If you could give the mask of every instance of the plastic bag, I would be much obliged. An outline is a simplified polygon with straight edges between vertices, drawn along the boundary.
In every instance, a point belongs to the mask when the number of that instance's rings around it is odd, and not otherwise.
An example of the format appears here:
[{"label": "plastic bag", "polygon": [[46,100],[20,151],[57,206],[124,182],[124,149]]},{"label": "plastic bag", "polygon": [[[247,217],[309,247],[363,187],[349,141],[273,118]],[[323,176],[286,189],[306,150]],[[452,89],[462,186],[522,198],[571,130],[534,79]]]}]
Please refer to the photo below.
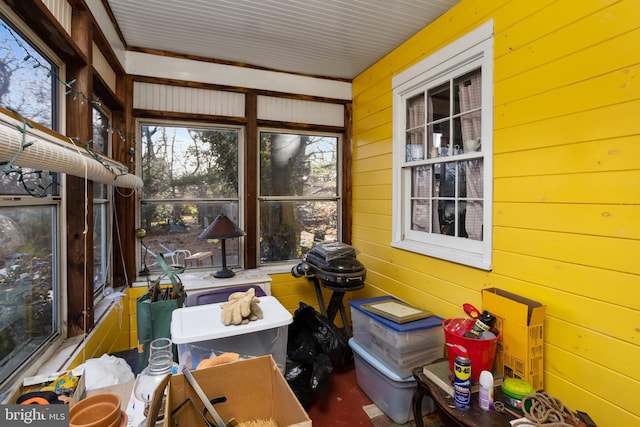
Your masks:
[{"label": "plastic bag", "polygon": [[135,377],[131,368],[127,362],[123,359],[115,356],[105,354],[99,358],[89,359],[84,363],[84,368],[85,386],[86,390],[90,390],[133,381]]},{"label": "plastic bag", "polygon": [[299,306],[294,315],[293,323],[289,326],[288,347],[288,356],[295,361],[312,363],[316,354],[323,354],[328,355],[333,371],[340,371],[353,366],[353,354],[346,337],[329,319],[318,312],[311,306],[300,301]]},{"label": "plastic bag", "polygon": [[310,385],[311,383],[311,370],[308,364],[297,362],[287,359],[285,373],[285,378],[291,389],[305,410],[308,410],[314,397],[314,393]]},{"label": "plastic bag", "polygon": [[287,365],[285,371],[285,377],[291,388],[304,408],[308,409],[315,397],[324,397],[328,378],[333,371],[343,369],[353,364],[353,354],[344,335],[327,317],[320,314],[312,307],[300,301],[299,307],[294,314],[293,322],[289,327],[287,350]]}]

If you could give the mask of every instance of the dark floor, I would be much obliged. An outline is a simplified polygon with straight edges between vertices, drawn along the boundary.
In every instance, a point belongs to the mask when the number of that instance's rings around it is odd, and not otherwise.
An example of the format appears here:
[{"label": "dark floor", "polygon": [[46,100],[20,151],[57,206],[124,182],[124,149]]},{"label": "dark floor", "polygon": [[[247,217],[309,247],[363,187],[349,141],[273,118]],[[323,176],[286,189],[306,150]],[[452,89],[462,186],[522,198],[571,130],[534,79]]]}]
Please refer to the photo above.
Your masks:
[{"label": "dark floor", "polygon": [[333,373],[328,377],[326,397],[318,398],[313,402],[307,412],[314,426],[325,426],[329,427],[350,426],[372,426],[369,417],[362,407],[373,403],[360,388],[357,383],[355,367],[341,373]]},{"label": "dark floor", "polygon": [[[332,373],[329,379],[326,396],[313,402],[307,412],[314,426],[322,427],[361,426],[386,427],[394,427],[399,426],[388,417],[380,412],[358,385],[355,367],[342,373]],[[424,427],[443,427],[436,414],[424,416]],[[402,427],[415,427],[414,421],[410,421]],[[364,407],[366,406],[372,415],[371,419]]]}]

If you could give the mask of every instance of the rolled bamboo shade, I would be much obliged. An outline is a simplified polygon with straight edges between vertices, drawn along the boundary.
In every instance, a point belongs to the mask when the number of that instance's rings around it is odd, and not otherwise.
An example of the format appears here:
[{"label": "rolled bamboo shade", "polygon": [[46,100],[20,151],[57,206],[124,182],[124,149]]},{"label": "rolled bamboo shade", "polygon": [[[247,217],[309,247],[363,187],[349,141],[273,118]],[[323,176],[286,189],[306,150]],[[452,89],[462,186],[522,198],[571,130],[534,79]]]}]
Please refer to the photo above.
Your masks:
[{"label": "rolled bamboo shade", "polygon": [[34,127],[25,126],[23,120],[15,113],[0,107],[0,161],[11,161],[21,149],[23,142],[23,133],[20,129],[26,128],[26,137],[24,142],[31,143],[12,163],[16,166],[68,174],[98,182],[123,188],[138,189],[143,187],[143,183],[140,178],[128,172],[127,168],[120,163],[94,151],[90,153],[83,147],[76,145],[69,138],[29,121]]}]

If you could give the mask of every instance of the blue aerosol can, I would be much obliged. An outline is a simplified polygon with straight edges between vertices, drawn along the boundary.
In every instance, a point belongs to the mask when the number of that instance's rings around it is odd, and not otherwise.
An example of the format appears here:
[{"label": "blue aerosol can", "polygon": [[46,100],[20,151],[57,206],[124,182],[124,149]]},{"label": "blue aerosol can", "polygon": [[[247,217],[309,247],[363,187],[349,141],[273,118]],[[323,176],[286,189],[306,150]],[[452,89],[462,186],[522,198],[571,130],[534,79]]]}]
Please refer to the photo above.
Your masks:
[{"label": "blue aerosol can", "polygon": [[472,368],[470,359],[462,356],[456,356],[454,360],[454,402],[456,407],[460,409],[469,409],[471,405],[471,370]]}]

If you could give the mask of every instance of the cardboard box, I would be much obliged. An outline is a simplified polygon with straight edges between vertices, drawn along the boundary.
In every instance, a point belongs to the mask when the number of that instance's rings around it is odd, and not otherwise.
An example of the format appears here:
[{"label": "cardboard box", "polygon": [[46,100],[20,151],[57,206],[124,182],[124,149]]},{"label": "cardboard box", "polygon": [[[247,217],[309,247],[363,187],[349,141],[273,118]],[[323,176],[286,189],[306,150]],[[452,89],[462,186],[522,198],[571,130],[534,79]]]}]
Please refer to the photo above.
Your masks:
[{"label": "cardboard box", "polygon": [[[213,406],[226,424],[232,418],[241,423],[256,420],[266,420],[273,419],[279,427],[291,426],[300,427],[312,427],[312,422],[287,383],[271,355],[266,355],[236,362],[193,371],[193,375],[208,398],[225,397],[225,403],[217,403]],[[171,412],[187,399],[191,399],[195,406],[189,403],[183,405],[173,416],[180,426],[193,426],[202,425],[202,418],[197,411],[202,410],[203,405],[182,373],[171,377],[168,388],[164,422],[165,427],[175,426]]]},{"label": "cardboard box", "polygon": [[501,332],[494,361],[494,370],[506,377],[518,378],[529,382],[537,390],[543,390],[543,326],[545,311],[545,306],[540,303],[497,288],[491,288],[482,290],[482,308],[489,311],[497,317],[496,327]]}]

